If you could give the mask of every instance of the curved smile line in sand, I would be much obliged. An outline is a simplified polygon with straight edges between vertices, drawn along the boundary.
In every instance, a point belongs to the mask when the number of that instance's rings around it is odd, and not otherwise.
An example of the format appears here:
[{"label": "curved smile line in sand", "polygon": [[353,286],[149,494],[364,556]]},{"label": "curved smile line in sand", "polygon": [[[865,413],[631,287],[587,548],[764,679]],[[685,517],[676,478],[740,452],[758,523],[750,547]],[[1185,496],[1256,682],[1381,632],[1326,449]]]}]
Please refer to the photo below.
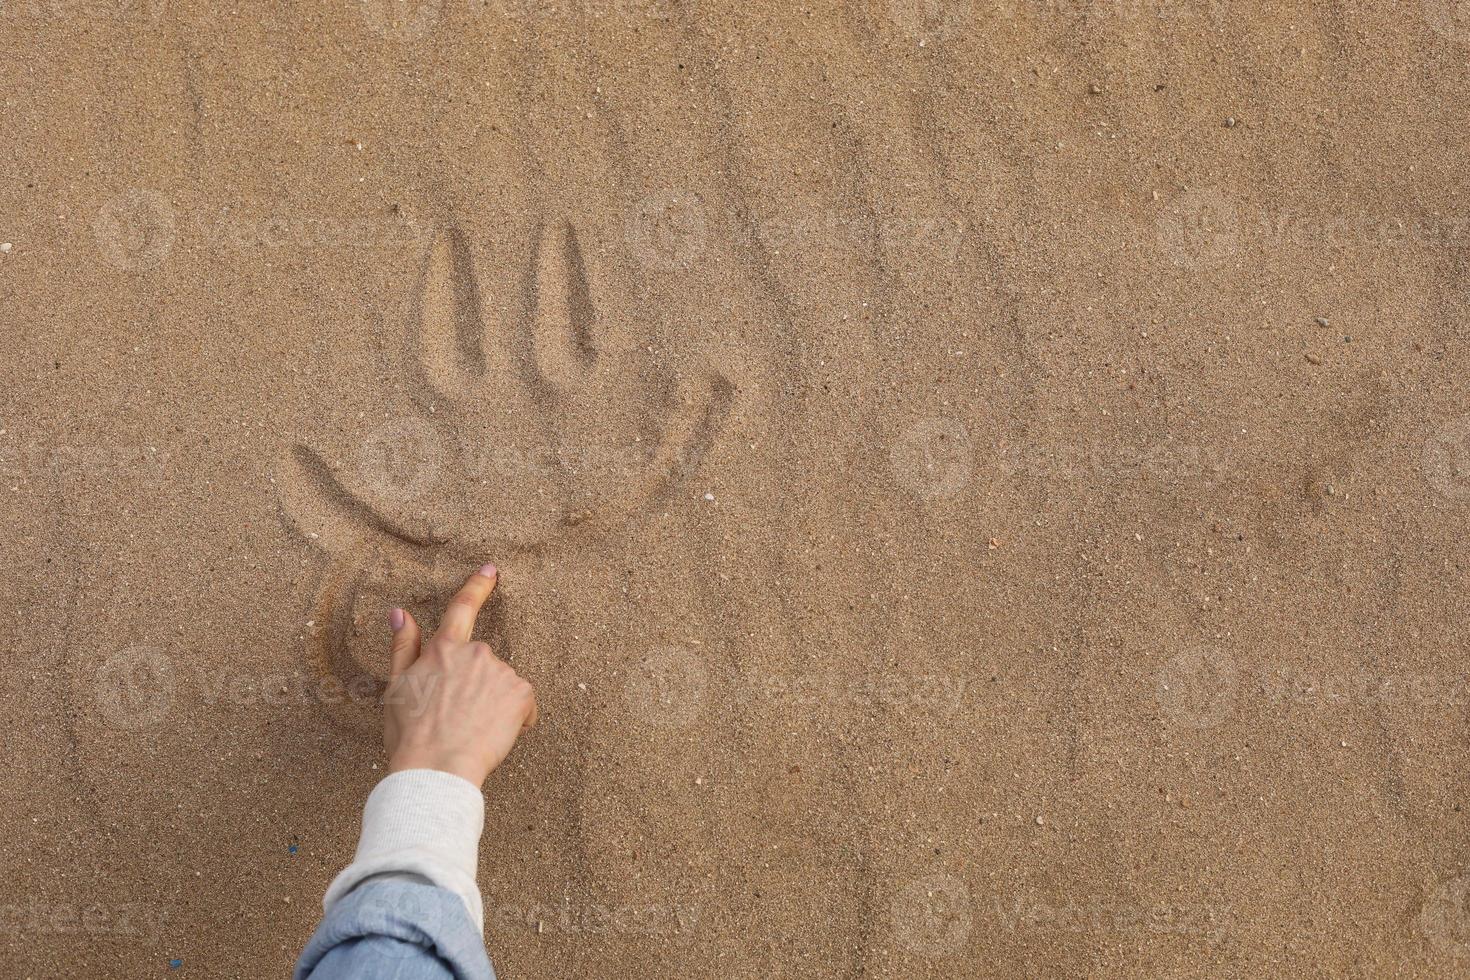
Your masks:
[{"label": "curved smile line in sand", "polygon": [[[383,678],[354,652],[351,638],[362,619],[357,605],[368,594],[409,596],[457,581],[463,565],[509,551],[535,555],[552,546],[582,547],[636,519],[693,475],[723,426],[735,393],[729,381],[714,372],[680,380],[653,360],[635,338],[637,311],[616,289],[616,279],[590,267],[573,226],[563,223],[539,233],[518,294],[507,293],[521,316],[490,316],[467,237],[454,226],[442,227],[432,243],[409,305],[402,363],[417,412],[368,434],[350,466],[335,464],[308,444],[293,444],[274,477],[284,514],[292,527],[331,557],[316,599],[307,658],[311,670],[351,685]],[[336,720],[365,735],[373,730],[375,715],[351,698]]]}]

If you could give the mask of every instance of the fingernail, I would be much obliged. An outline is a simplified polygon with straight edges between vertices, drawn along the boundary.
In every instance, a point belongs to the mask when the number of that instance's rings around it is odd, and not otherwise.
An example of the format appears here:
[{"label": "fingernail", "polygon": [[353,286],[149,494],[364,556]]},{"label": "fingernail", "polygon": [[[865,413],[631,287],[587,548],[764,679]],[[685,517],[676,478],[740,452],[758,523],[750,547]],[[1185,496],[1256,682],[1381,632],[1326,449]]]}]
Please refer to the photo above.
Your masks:
[{"label": "fingernail", "polygon": [[390,613],[390,626],[395,631],[402,629],[405,624],[405,614],[403,609],[399,608],[393,608]]},{"label": "fingernail", "polygon": [[496,565],[492,563],[487,563],[481,567],[478,574],[490,578],[496,578],[498,574],[498,570]]}]

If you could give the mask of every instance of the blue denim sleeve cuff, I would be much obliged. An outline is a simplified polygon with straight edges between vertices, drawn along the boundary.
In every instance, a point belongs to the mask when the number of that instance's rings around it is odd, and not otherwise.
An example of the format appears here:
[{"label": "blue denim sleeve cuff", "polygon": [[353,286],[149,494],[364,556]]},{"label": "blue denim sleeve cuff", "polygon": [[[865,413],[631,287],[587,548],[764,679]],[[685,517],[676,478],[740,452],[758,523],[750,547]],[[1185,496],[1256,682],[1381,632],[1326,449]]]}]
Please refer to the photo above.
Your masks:
[{"label": "blue denim sleeve cuff", "polygon": [[334,879],[323,898],[326,912],[363,881],[390,873],[406,880],[418,879],[445,888],[459,895],[477,928],[483,929],[483,904],[477,881],[478,862],[477,851],[484,821],[484,800],[479,788],[458,776],[434,770],[418,769],[395,772],[381,780],[369,796],[363,811],[362,830],[354,861]]},{"label": "blue denim sleeve cuff", "polygon": [[480,931],[472,922],[460,897],[445,888],[395,879],[379,880],[369,879],[334,903],[299,958],[293,978],[302,980],[496,980]]}]

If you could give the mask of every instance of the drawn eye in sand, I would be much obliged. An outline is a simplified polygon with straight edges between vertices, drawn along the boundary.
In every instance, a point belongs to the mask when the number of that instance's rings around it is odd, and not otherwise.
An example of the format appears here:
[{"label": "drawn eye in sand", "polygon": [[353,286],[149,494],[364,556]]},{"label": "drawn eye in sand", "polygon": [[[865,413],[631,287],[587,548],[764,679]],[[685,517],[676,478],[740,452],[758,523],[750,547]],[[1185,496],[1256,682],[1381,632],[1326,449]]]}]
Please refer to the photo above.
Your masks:
[{"label": "drawn eye in sand", "polygon": [[[389,354],[390,368],[403,371],[414,405],[404,416],[366,424],[355,445],[332,452],[297,443],[282,461],[275,478],[283,510],[293,527],[332,557],[315,604],[310,656],[313,668],[348,685],[382,677],[382,619],[392,604],[446,597],[468,568],[490,558],[565,549],[575,553],[621,529],[670,496],[696,471],[728,415],[734,387],[717,373],[681,378],[660,364],[639,332],[645,321],[611,273],[590,264],[574,227],[562,221],[539,230],[520,275],[482,281],[467,237],[450,226],[435,237],[405,311],[402,349]],[[376,718],[365,698],[348,698],[339,714],[353,727],[375,732]],[[503,291],[487,294],[481,281],[508,282]]]}]

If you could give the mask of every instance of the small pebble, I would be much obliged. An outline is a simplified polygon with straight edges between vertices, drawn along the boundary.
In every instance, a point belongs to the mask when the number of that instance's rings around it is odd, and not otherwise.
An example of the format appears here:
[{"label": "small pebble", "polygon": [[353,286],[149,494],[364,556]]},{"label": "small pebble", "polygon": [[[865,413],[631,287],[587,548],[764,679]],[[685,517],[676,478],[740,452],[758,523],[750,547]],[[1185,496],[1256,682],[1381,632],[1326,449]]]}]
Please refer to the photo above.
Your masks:
[{"label": "small pebble", "polygon": [[1035,823],[1039,826],[1044,824],[1044,818],[1039,815],[1035,817]]},{"label": "small pebble", "polygon": [[1318,355],[1314,353],[1308,353],[1304,356],[1308,362],[1314,365],[1318,365],[1322,364],[1322,358]]},{"label": "small pebble", "polygon": [[1324,317],[1319,316],[1315,318],[1315,323],[1319,326],[1325,328],[1330,327],[1330,322]]},{"label": "small pebble", "polygon": [[1239,122],[1235,117],[1231,116],[1226,118],[1224,125],[1227,128],[1234,128],[1238,126]]},{"label": "small pebble", "polygon": [[8,253],[13,249],[13,244],[9,242],[0,243],[0,253]]},{"label": "small pebble", "polygon": [[1094,82],[1089,85],[1088,89],[1089,93],[1094,95],[1101,94],[1102,90],[1101,86],[1097,83]]},{"label": "small pebble", "polygon": [[716,499],[713,493],[707,492],[702,496],[705,501],[712,502]]},{"label": "small pebble", "polygon": [[586,691],[587,687],[586,683],[580,681],[577,685],[577,689],[580,691]]}]

